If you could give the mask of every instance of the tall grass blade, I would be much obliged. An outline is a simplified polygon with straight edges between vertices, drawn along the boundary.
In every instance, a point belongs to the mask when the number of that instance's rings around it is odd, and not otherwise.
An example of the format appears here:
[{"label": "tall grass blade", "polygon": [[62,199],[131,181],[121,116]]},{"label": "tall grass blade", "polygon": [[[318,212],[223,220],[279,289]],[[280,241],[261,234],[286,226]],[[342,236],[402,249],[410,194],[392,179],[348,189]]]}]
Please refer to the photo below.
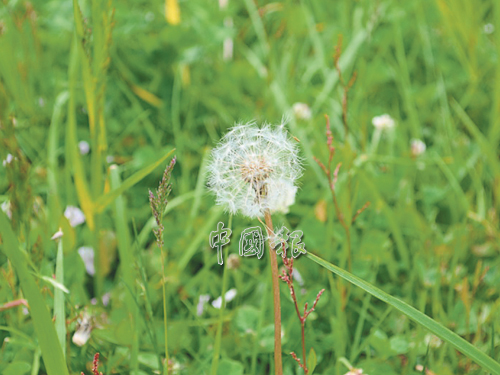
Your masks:
[{"label": "tall grass blade", "polygon": [[418,324],[426,328],[441,339],[449,344],[485,369],[489,370],[492,374],[500,375],[500,364],[465,340],[428,316],[417,310],[403,301],[388,294],[371,284],[336,266],[310,253],[306,253],[306,257],[323,267],[367,292],[401,312]]},{"label": "tall grass blade", "polygon": [[50,314],[39,289],[27,267],[27,262],[24,255],[20,249],[18,241],[11,227],[9,220],[5,214],[0,209],[0,233],[2,237],[3,244],[2,249],[11,262],[17,274],[22,289],[30,306],[30,311],[43,359],[48,375],[69,375],[64,356],[56,331],[51,319]]}]

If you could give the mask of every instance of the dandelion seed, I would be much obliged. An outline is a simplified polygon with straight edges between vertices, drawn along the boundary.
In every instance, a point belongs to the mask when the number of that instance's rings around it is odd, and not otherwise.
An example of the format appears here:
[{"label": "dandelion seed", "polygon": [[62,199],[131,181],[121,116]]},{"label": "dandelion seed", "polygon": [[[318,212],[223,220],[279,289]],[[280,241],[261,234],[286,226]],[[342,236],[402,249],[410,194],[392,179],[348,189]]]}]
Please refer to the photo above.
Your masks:
[{"label": "dandelion seed", "polygon": [[411,154],[415,157],[419,156],[425,152],[426,148],[426,146],[424,142],[418,139],[412,139],[411,142]]},{"label": "dandelion seed", "polygon": [[264,216],[266,210],[273,212],[277,211],[287,213],[290,205],[294,203],[297,190],[296,181],[302,173],[301,160],[298,155],[297,143],[291,140],[284,129],[284,125],[273,127],[265,124],[261,129],[254,124],[236,125],[224,136],[220,143],[212,152],[212,160],[208,167],[209,177],[208,184],[210,189],[216,196],[216,202],[224,207],[233,214],[240,212],[244,215],[253,218]]},{"label": "dandelion seed", "polygon": [[389,115],[387,114],[382,114],[384,115],[374,117],[372,120],[372,124],[378,129],[383,130],[389,130],[394,128],[395,126],[395,122],[393,118]]},{"label": "dandelion seed", "polygon": [[72,227],[75,227],[85,222],[85,216],[83,212],[77,207],[73,206],[67,206],[64,212],[64,216],[68,219],[69,222]]}]

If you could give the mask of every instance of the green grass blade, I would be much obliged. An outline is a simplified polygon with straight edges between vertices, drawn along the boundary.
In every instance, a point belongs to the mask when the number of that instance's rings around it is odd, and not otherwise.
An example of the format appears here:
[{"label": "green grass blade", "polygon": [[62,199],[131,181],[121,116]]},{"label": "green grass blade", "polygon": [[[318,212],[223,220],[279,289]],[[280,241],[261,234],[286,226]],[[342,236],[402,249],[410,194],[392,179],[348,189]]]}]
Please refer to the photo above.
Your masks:
[{"label": "green grass blade", "polygon": [[483,133],[479,130],[475,124],[456,100],[451,100],[451,106],[458,116],[463,124],[467,129],[476,141],[485,155],[491,167],[496,175],[500,175],[500,164],[498,160],[497,154],[493,145],[489,141]]},{"label": "green grass blade", "polygon": [[[230,245],[227,245],[224,250],[224,258],[222,282],[221,299],[222,297],[221,306],[219,312],[219,319],[217,327],[212,363],[211,370],[211,375],[217,375],[217,373],[219,362],[221,345],[222,335],[222,327],[224,318],[225,306],[226,303],[225,296],[227,289],[228,277],[227,266],[227,262],[229,249]],[[228,229],[232,229],[232,216],[230,216],[228,225]]]},{"label": "green grass blade", "polygon": [[20,284],[30,306],[30,313],[38,340],[46,370],[48,375],[69,375],[59,340],[48,309],[45,303],[42,295],[34,279],[26,266],[27,262],[19,247],[19,244],[6,215],[0,209],[0,233],[2,237],[3,244],[2,249],[9,259],[18,276]]},{"label": "green grass blade", "polygon": [[[55,288],[54,293],[54,308],[55,326],[57,334],[64,356],[66,356],[66,328],[65,303],[64,291],[59,288]],[[58,239],[58,245],[56,261],[56,273],[55,271],[56,280],[59,284],[64,285],[63,251],[63,241]]]},{"label": "green grass blade", "polygon": [[418,324],[426,328],[444,341],[451,345],[460,352],[493,374],[500,375],[500,364],[465,340],[428,316],[417,310],[403,301],[388,294],[371,284],[336,266],[310,253],[306,253],[306,257],[323,267],[355,285],[396,309]]},{"label": "green grass blade", "polygon": [[[132,332],[133,338],[131,348],[131,373],[135,375],[138,371],[139,340],[140,332],[138,323],[139,309],[135,302],[136,292],[135,288],[137,275],[134,269],[134,259],[131,245],[131,235],[128,226],[125,199],[120,195],[115,201],[113,207],[116,229],[121,272],[123,280],[130,292],[125,298],[125,302],[129,311],[131,325],[130,329]],[[117,189],[121,184],[118,166],[110,166],[110,180],[112,189]]]},{"label": "green grass blade", "polygon": [[96,200],[94,207],[95,213],[100,213],[118,197],[123,193],[129,189],[140,181],[149,174],[155,169],[163,163],[175,150],[175,148],[156,161],[137,172],[124,181],[120,186],[104,195],[103,195]]}]

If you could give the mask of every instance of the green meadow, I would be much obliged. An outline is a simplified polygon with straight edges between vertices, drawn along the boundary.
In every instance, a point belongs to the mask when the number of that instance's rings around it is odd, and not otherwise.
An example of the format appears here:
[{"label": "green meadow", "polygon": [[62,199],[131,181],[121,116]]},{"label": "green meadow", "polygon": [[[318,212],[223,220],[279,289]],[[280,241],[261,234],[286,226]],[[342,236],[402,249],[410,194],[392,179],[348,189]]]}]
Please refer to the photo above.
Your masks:
[{"label": "green meadow", "polygon": [[[496,0],[287,0],[269,3],[262,0],[154,0],[0,0],[0,312],[0,375],[133,374],[282,375],[500,375],[500,3]],[[281,125],[303,168],[285,209],[252,219],[218,204],[212,177],[215,149],[235,124]],[[292,262],[279,256],[267,245],[271,216],[274,226],[300,232],[305,251]],[[275,195],[267,181],[281,166],[262,167],[256,178],[252,167],[238,165],[231,176],[256,196],[249,204]],[[242,239],[252,226],[262,230],[263,256],[240,256]],[[219,222],[232,232],[225,243],[216,234]],[[281,308],[281,333],[275,331],[277,306]]]}]

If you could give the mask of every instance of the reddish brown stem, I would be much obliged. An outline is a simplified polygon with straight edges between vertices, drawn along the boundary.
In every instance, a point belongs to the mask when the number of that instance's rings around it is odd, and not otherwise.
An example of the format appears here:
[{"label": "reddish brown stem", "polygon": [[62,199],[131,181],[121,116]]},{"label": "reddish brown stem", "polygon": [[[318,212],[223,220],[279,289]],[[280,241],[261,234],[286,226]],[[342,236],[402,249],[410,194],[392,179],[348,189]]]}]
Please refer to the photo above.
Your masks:
[{"label": "reddish brown stem", "polygon": [[325,289],[323,289],[319,292],[311,309],[308,310],[308,306],[307,302],[304,307],[303,316],[300,312],[296,295],[293,283],[293,257],[287,258],[286,255],[286,248],[285,243],[282,243],[283,257],[283,262],[285,266],[285,269],[280,277],[282,281],[286,282],[289,288],[292,299],[294,303],[295,309],[301,325],[302,354],[303,358],[303,362],[298,358],[294,352],[290,353],[294,359],[298,362],[299,366],[304,370],[305,375],[307,375],[309,371],[307,367],[306,358],[305,328],[306,319],[309,315],[315,308],[321,296]]},{"label": "reddish brown stem", "polygon": [[275,373],[277,375],[282,375],[282,364],[281,341],[281,307],[280,300],[279,279],[279,275],[276,252],[271,245],[271,238],[273,238],[274,234],[272,219],[269,210],[265,210],[265,218],[266,228],[269,240],[269,251],[271,263],[274,310],[274,334],[275,338],[274,347]]}]

